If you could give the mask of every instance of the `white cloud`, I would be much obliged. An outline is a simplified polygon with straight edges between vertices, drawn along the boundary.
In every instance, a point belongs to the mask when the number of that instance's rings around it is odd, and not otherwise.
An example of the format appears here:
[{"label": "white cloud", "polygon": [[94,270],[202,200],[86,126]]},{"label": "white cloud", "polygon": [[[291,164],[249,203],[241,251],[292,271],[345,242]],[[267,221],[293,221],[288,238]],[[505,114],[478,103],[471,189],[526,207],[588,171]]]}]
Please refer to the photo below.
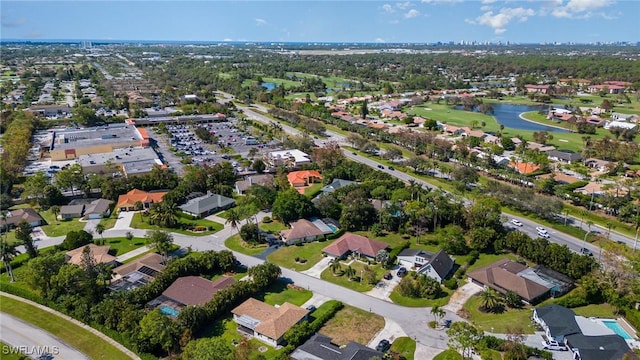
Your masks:
[{"label": "white cloud", "polygon": [[221,41],[228,42],[234,41],[230,38],[225,38]]},{"label": "white cloud", "polygon": [[481,0],[481,3],[484,4],[490,4],[495,2],[498,0]]},{"label": "white cloud", "polygon": [[421,0],[421,2],[426,3],[437,5],[440,4],[451,4],[460,3],[464,1],[465,0]]},{"label": "white cloud", "polygon": [[411,9],[403,16],[408,19],[413,18],[414,18],[420,15],[420,12],[418,10],[412,9]]},{"label": "white cloud", "polygon": [[27,20],[24,18],[10,18],[4,14],[3,13],[0,17],[1,25],[2,27],[7,28],[16,28],[21,26],[27,23]]},{"label": "white cloud", "polygon": [[489,11],[493,9],[493,7],[488,5],[485,5],[481,6],[480,10],[485,12]]},{"label": "white cloud", "polygon": [[399,9],[403,10],[409,8],[411,6],[411,2],[407,1],[402,3],[400,2],[396,3],[396,7]]},{"label": "white cloud", "polygon": [[468,23],[479,25],[485,25],[493,28],[496,34],[501,34],[506,31],[506,27],[510,22],[515,21],[523,22],[527,21],[528,17],[535,15],[535,11],[531,9],[519,7],[520,8],[501,8],[496,14],[492,11],[486,12],[474,20],[464,20]]},{"label": "white cloud", "polygon": [[593,12],[599,10],[600,10],[613,4],[613,0],[570,0],[563,6],[563,1],[556,1],[556,6],[551,11],[552,15],[559,18],[588,18],[596,15],[600,15],[606,18],[609,17],[601,13]]},{"label": "white cloud", "polygon": [[375,39],[375,42],[378,43],[384,43],[386,42],[383,38],[379,38],[379,37]]},{"label": "white cloud", "polygon": [[395,12],[392,5],[388,4],[384,4],[382,7],[382,10],[388,13],[392,13]]},{"label": "white cloud", "polygon": [[267,21],[265,19],[257,18],[255,20],[257,26],[262,26],[267,24]]}]

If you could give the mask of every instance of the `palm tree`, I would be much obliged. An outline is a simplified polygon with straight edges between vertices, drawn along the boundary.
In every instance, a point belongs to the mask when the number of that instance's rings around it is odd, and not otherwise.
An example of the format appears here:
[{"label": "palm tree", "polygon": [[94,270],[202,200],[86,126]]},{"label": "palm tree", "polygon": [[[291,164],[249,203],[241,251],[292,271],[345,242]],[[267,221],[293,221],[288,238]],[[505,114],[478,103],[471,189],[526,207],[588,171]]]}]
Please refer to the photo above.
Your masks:
[{"label": "palm tree", "polygon": [[161,202],[153,205],[150,212],[150,217],[153,223],[162,227],[170,228],[174,227],[177,223],[177,217],[178,208],[176,204],[172,202]]},{"label": "palm tree", "polygon": [[434,317],[436,324],[439,324],[440,319],[445,316],[446,312],[439,306],[435,306],[431,309],[431,313]]},{"label": "palm tree", "polygon": [[164,263],[166,264],[168,255],[168,253],[171,249],[174,241],[173,237],[170,233],[162,231],[149,231],[146,235],[149,243],[156,251],[160,252],[163,256]]},{"label": "palm tree", "polygon": [[481,307],[486,310],[492,312],[498,309],[502,305],[500,299],[499,294],[494,290],[490,288],[485,288],[485,290],[480,293],[479,298],[480,296]]},{"label": "palm tree", "polygon": [[15,282],[14,275],[12,271],[11,262],[15,256],[16,256],[20,253],[16,248],[15,244],[10,244],[5,240],[0,242],[0,258],[4,263],[7,271],[11,279],[11,282]]},{"label": "palm tree", "polygon": [[100,223],[96,225],[95,229],[96,233],[98,233],[101,237],[101,242],[104,246],[104,244],[103,232],[105,231],[105,226],[102,224]]},{"label": "palm tree", "polygon": [[60,213],[60,206],[56,205],[52,205],[50,209],[53,215],[54,215],[54,219],[58,222],[58,216]]},{"label": "palm tree", "polygon": [[230,225],[231,226],[238,232],[238,225],[240,224],[241,218],[241,217],[237,209],[233,208],[234,209],[228,209],[226,213],[227,219],[225,223],[226,225]]},{"label": "palm tree", "polygon": [[334,276],[340,269],[341,271],[341,266],[340,262],[338,258],[334,258],[329,262],[330,268],[331,269]]},{"label": "palm tree", "polygon": [[350,265],[345,269],[344,273],[348,278],[350,282],[354,277],[356,273],[356,271],[357,270],[353,269]]},{"label": "palm tree", "polygon": [[100,264],[96,264],[97,276],[97,281],[101,282],[103,285],[105,289],[110,285],[112,278],[115,273],[112,270],[113,266],[105,263],[98,263]]}]

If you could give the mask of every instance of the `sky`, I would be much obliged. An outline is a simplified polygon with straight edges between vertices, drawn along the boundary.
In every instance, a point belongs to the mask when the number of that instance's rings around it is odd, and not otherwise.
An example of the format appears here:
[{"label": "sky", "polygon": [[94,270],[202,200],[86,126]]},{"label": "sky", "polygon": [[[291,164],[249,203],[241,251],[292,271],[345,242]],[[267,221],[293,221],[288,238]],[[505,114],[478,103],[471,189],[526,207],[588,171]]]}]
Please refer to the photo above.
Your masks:
[{"label": "sky", "polygon": [[418,43],[474,41],[484,42],[539,43],[567,42],[584,43],[626,41],[640,42],[640,1],[634,0],[455,0],[383,1],[300,0],[278,1],[266,0],[244,1],[143,1],[91,1],[11,1],[1,0],[0,5],[1,26],[0,40],[16,39],[25,40],[61,40],[65,39],[106,40],[285,42],[345,42]]}]

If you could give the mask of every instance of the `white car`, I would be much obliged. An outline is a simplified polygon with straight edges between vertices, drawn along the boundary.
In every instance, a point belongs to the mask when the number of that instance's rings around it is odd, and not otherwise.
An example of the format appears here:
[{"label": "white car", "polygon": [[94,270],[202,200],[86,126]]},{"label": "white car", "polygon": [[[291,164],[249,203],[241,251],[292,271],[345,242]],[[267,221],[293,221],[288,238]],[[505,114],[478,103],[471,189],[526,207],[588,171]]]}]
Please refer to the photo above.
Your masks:
[{"label": "white car", "polygon": [[556,341],[550,340],[552,341],[544,341],[543,339],[542,343],[543,349],[548,350],[566,351],[569,349],[563,344],[561,344]]},{"label": "white car", "polygon": [[547,230],[545,228],[541,227],[537,226],[539,227],[536,227],[537,232],[540,233],[547,233]]},{"label": "white car", "polygon": [[524,226],[523,225],[520,221],[516,219],[512,219],[511,222],[514,225],[520,227]]},{"label": "white car", "polygon": [[548,239],[550,237],[549,233],[545,231],[546,232],[542,232],[538,231],[538,236],[543,238]]}]

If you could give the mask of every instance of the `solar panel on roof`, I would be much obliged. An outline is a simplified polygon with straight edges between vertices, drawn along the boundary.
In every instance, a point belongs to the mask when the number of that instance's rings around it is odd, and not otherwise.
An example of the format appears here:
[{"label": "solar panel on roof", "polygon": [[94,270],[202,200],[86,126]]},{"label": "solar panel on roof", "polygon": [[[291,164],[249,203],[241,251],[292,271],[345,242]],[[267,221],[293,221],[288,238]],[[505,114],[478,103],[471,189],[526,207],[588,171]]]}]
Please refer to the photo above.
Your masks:
[{"label": "solar panel on roof", "polygon": [[139,272],[146,275],[153,277],[158,273],[157,271],[146,266],[142,266],[138,271]]}]

